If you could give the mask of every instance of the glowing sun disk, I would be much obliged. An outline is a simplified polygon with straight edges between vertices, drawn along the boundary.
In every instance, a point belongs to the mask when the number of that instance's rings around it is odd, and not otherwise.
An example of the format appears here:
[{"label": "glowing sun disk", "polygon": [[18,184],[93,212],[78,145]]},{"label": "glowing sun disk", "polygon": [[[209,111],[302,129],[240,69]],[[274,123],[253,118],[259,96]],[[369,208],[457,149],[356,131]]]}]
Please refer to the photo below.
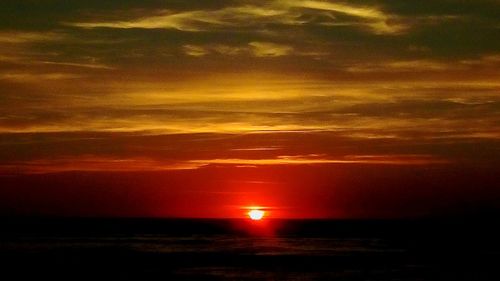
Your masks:
[{"label": "glowing sun disk", "polygon": [[261,220],[263,217],[265,213],[263,210],[253,209],[248,212],[248,216],[253,220]]}]

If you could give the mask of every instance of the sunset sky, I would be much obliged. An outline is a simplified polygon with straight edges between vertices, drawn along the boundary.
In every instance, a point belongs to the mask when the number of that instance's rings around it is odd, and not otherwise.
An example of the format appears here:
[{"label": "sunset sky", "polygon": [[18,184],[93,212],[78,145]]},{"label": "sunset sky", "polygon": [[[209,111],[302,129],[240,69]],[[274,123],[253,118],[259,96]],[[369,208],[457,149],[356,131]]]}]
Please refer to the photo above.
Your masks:
[{"label": "sunset sky", "polygon": [[133,1],[2,0],[0,7],[0,215],[73,216],[241,217],[249,206],[267,207],[270,217],[373,218],[488,214],[500,210],[500,2],[483,0],[331,1],[311,0],[227,1],[159,0]]}]

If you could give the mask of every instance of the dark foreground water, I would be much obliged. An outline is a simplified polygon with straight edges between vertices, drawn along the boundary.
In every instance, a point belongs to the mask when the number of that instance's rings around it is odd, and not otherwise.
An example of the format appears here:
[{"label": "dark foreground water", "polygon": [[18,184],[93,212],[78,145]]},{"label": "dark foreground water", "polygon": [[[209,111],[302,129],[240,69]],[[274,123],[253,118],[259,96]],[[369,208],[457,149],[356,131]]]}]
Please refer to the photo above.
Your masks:
[{"label": "dark foreground water", "polygon": [[72,219],[59,220],[47,219],[12,219],[4,221],[0,230],[0,280],[263,280],[472,280],[500,280],[500,232],[496,227],[497,223],[453,220],[385,221],[276,220],[259,223],[234,220]]}]

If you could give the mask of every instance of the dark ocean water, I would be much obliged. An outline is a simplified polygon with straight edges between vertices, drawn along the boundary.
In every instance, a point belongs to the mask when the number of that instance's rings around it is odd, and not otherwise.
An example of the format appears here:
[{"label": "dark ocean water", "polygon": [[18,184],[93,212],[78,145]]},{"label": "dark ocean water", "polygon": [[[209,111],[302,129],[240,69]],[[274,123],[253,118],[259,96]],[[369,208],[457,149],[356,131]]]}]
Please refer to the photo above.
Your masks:
[{"label": "dark ocean water", "polygon": [[4,221],[0,234],[0,280],[7,280],[116,280],[472,280],[500,280],[500,255],[498,223],[489,221],[457,220],[367,221],[299,220],[269,220],[261,223],[239,220],[174,220],[128,219],[9,219]]}]

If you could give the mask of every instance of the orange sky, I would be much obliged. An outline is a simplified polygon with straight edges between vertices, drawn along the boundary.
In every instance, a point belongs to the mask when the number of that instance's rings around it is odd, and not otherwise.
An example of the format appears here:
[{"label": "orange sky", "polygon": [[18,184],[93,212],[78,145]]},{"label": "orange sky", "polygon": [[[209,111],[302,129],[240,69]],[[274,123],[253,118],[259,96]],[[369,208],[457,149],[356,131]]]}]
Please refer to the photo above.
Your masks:
[{"label": "orange sky", "polygon": [[431,1],[333,1],[311,0],[253,1],[89,1],[74,3],[60,0],[40,1],[5,1],[0,10],[0,215],[207,217],[242,217],[248,205],[268,206],[272,217],[300,217],[371,218],[488,213],[499,208],[498,174],[500,140],[500,40],[497,1]]}]

